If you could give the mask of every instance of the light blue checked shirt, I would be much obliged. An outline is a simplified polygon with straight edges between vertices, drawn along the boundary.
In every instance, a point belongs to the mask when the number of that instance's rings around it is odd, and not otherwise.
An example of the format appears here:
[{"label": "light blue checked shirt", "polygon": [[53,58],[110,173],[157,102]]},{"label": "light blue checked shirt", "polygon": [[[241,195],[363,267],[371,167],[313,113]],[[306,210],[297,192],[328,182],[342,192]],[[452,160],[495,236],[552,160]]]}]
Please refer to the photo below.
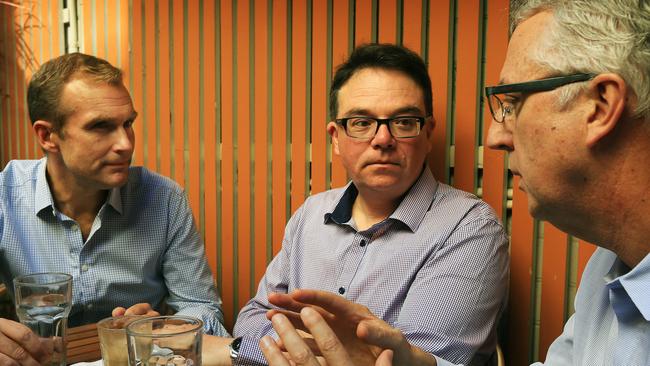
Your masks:
[{"label": "light blue checked shirt", "polygon": [[264,314],[270,307],[267,297],[270,292],[286,293],[298,288],[320,289],[342,294],[346,298],[366,306],[377,316],[403,331],[409,341],[427,351],[441,354],[458,362],[482,364],[493,355],[496,344],[496,325],[507,298],[509,258],[506,233],[490,207],[472,195],[435,181],[429,169],[425,169],[390,217],[366,230],[358,231],[351,217],[351,209],[358,192],[353,184],[312,196],[293,215],[286,228],[282,249],[269,265],[255,296],[240,312],[234,331],[235,336],[243,336],[236,365],[266,364],[258,345],[259,339],[266,334],[278,338]]},{"label": "light blue checked shirt", "polygon": [[39,160],[15,160],[10,162],[0,174],[0,280],[12,291],[14,277],[22,274],[51,271],[68,273],[73,276],[73,306],[69,319],[70,327],[93,322],[111,315],[112,309],[117,306],[127,307],[140,302],[148,302],[158,311],[165,300],[170,307],[180,313],[197,317],[204,321],[206,332],[218,335],[229,335],[222,325],[221,300],[216,292],[200,236],[196,230],[192,214],[183,190],[174,182],[141,167],[130,167],[128,183],[120,188],[113,189],[95,219],[89,237],[84,243],[77,223],[56,209],[46,178],[46,158]]},{"label": "light blue checked shirt", "polygon": [[[575,313],[568,321],[561,336],[554,341],[550,347],[544,364],[550,366],[650,366],[650,253],[631,270],[612,252],[599,247],[586,266],[575,300]],[[440,366],[451,364],[438,360]],[[541,366],[543,363],[536,363],[532,366]]]}]

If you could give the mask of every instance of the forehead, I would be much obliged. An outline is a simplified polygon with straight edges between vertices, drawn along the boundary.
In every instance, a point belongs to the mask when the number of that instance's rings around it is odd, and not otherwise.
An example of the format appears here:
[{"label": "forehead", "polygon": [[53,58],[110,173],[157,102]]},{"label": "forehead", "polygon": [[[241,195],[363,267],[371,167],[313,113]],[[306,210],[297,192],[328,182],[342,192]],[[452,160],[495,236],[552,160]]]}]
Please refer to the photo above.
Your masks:
[{"label": "forehead", "polygon": [[85,119],[90,119],[98,117],[115,118],[117,119],[126,118],[135,113],[130,95],[126,89],[122,84],[116,85],[94,81],[87,78],[76,78],[66,83],[62,91],[60,103],[62,108],[67,111],[68,116],[79,116]]},{"label": "forehead", "polygon": [[536,14],[529,18],[519,24],[513,33],[509,42],[505,61],[501,72],[500,81],[503,84],[515,83],[538,78],[544,75],[544,68],[535,61],[533,57],[535,51],[538,50],[542,43],[544,34],[547,34],[550,24],[553,19],[553,15],[549,11],[545,11]]},{"label": "forehead", "polygon": [[377,114],[390,114],[392,110],[407,107],[414,107],[420,109],[424,114],[424,97],[423,92],[416,82],[403,72],[395,70],[376,68],[365,68],[355,72],[338,92],[339,114],[343,115],[352,110],[365,110]]}]

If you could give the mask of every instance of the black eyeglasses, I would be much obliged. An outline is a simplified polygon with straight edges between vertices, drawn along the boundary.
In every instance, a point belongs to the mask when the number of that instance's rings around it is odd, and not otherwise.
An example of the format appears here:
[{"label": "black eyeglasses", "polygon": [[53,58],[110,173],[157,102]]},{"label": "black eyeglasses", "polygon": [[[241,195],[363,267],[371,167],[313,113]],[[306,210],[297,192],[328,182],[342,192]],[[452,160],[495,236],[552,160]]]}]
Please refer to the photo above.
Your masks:
[{"label": "black eyeglasses", "polygon": [[528,93],[548,91],[553,90],[559,87],[573,83],[591,80],[598,74],[591,73],[580,73],[569,75],[542,79],[525,82],[487,87],[485,89],[485,93],[492,116],[495,121],[501,123],[508,119],[515,118],[515,103],[517,98],[509,95],[509,93]]},{"label": "black eyeglasses", "polygon": [[349,117],[337,119],[334,121],[342,126],[349,137],[360,139],[370,139],[374,137],[382,124],[386,124],[392,136],[396,138],[410,138],[418,136],[426,120],[426,117],[412,116],[401,116],[392,118],[382,119],[367,117]]}]

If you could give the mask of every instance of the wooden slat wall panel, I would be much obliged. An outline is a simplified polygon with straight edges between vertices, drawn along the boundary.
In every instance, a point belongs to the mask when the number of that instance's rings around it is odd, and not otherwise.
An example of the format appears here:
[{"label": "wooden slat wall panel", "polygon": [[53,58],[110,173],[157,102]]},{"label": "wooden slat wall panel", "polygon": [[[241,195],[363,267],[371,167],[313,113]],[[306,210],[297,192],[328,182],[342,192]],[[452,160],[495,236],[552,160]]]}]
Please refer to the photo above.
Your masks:
[{"label": "wooden slat wall panel", "polygon": [[[480,98],[482,86],[496,83],[506,50],[508,0],[413,0],[90,0],[78,3],[80,50],[98,55],[121,67],[140,116],[136,125],[136,150],[134,161],[172,178],[186,189],[197,223],[206,243],[206,253],[220,291],[228,328],[232,326],[240,307],[252,296],[269,260],[280,248],[286,221],[308,195],[345,184],[347,177],[339,159],[333,155],[325,127],[329,119],[327,93],[333,70],[350,52],[352,45],[376,41],[403,43],[422,55],[427,62],[433,85],[435,127],[429,163],[437,179],[481,195],[511,227],[511,287],[509,311],[504,319],[503,345],[510,364],[523,364],[544,357],[547,347],[571,312],[568,284],[577,282],[595,246],[581,242],[568,251],[569,236],[548,225],[534,221],[527,212],[526,198],[506,172],[507,164],[502,153],[482,149],[482,140],[491,121],[488,110]],[[59,0],[17,1],[19,7],[0,4],[0,159],[3,166],[11,159],[40,157],[41,153],[32,136],[25,103],[26,82],[39,64],[65,52],[63,14]]]}]

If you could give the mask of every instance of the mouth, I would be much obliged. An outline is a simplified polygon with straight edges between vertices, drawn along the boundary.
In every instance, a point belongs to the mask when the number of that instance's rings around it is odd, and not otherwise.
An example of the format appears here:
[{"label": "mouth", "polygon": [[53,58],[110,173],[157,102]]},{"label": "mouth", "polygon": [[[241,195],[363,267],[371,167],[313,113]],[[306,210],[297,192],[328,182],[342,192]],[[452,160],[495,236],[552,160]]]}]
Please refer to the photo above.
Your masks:
[{"label": "mouth", "polygon": [[365,164],[365,166],[399,166],[400,164],[395,162],[387,161],[373,161],[375,162],[370,162]]}]

